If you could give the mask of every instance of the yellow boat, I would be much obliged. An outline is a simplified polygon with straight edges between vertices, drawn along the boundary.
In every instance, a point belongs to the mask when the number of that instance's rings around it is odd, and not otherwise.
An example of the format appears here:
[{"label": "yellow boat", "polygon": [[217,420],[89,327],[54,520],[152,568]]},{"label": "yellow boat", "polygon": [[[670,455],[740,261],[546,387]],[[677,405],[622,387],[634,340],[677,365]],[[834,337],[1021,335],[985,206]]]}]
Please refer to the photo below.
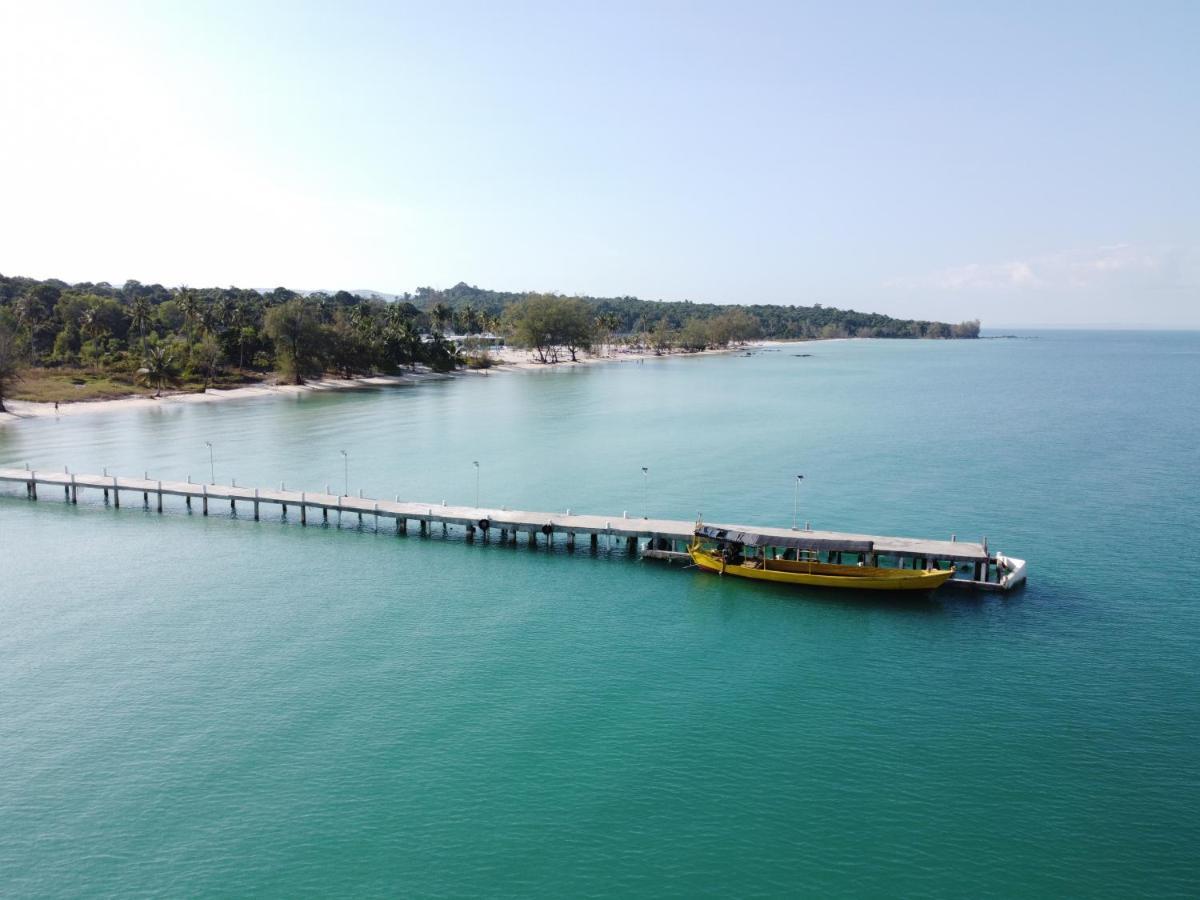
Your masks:
[{"label": "yellow boat", "polygon": [[[819,554],[825,542],[815,539],[766,537],[745,533],[732,534],[715,529],[699,527],[688,551],[693,563],[702,570],[724,575],[786,584],[867,590],[902,591],[935,589],[954,575],[954,570],[883,568],[864,564],[848,565],[820,561]],[[767,558],[767,546],[795,555],[795,559]],[[865,544],[852,552],[870,556],[874,550]],[[718,546],[705,548],[704,539],[714,540]]]}]

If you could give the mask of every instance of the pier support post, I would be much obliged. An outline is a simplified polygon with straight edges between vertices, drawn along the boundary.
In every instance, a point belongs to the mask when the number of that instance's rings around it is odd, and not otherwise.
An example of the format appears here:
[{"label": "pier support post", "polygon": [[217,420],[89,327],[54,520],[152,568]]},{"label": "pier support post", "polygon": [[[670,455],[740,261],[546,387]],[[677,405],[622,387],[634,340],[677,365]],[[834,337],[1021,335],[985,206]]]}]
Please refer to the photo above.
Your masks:
[{"label": "pier support post", "polygon": [[143,502],[144,508],[149,508],[148,492],[143,490]]},{"label": "pier support post", "polygon": [[231,512],[236,513],[235,499],[231,497],[230,500],[230,506]]},{"label": "pier support post", "polygon": [[207,485],[202,485],[202,514],[206,517],[208,514],[208,508]]},{"label": "pier support post", "polygon": [[109,501],[109,492],[108,488],[103,488],[103,497],[106,505]]},{"label": "pier support post", "polygon": [[476,531],[475,526],[471,525],[467,525],[465,530],[466,534],[466,540],[470,542],[474,541]]},{"label": "pier support post", "polygon": [[185,502],[186,508],[190,511],[192,507],[192,499],[190,494],[185,497]]},{"label": "pier support post", "polygon": [[260,511],[259,488],[254,488],[253,517],[255,521],[260,521]]},{"label": "pier support post", "polygon": [[575,533],[571,532],[567,533],[566,547],[568,551],[573,551],[575,548]]},{"label": "pier support post", "polygon": [[305,493],[301,492],[300,511],[300,521],[302,526],[306,526],[307,521],[306,516]]},{"label": "pier support post", "polygon": [[598,551],[598,534],[593,532],[590,536],[590,547],[592,551]]},{"label": "pier support post", "polygon": [[[117,477],[113,475],[113,500],[115,509],[120,507],[119,492],[117,485]],[[36,500],[36,493],[35,498]]]},{"label": "pier support post", "polygon": [[328,508],[322,508],[323,523],[328,523]]},{"label": "pier support post", "polygon": [[427,520],[421,519],[419,526],[419,532],[421,536],[426,536],[428,532],[428,524]]},{"label": "pier support post", "polygon": [[70,489],[68,485],[64,485],[64,498],[65,502],[70,502]]},{"label": "pier support post", "polygon": [[397,535],[405,534],[406,530],[406,520],[398,516],[395,520],[395,530]]},{"label": "pier support post", "polygon": [[528,543],[531,548],[536,547],[537,541],[537,532],[534,530],[530,530],[528,533]]},{"label": "pier support post", "polygon": [[631,555],[635,554],[637,550],[637,540],[636,536],[629,536],[626,540],[626,551]]},{"label": "pier support post", "polygon": [[71,476],[71,501],[73,504],[77,504],[78,488],[76,481],[76,477],[73,473]]},{"label": "pier support post", "polygon": [[163,511],[163,500],[162,483],[160,479],[158,482],[157,499],[157,512],[161,514]]},{"label": "pier support post", "polygon": [[31,471],[31,479],[29,483],[30,489],[30,498],[37,501],[37,488],[36,473]]}]

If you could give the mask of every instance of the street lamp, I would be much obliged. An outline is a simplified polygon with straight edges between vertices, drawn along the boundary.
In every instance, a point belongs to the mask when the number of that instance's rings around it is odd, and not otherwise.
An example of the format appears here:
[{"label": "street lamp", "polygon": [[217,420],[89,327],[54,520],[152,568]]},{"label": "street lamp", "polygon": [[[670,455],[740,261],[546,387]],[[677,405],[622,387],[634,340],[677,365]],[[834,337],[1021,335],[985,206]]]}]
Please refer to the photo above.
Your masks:
[{"label": "street lamp", "polygon": [[210,484],[215,484],[215,470],[213,458],[213,444],[209,441],[205,441],[206,446],[208,447],[210,458]]},{"label": "street lamp", "polygon": [[348,453],[344,448],[338,452],[340,452],[344,459],[344,496],[349,497],[348,474]]},{"label": "street lamp", "polygon": [[798,530],[798,505],[800,484],[804,477],[803,475],[796,475],[794,498],[794,506],[792,530]]},{"label": "street lamp", "polygon": [[649,469],[646,465],[640,468],[643,475],[643,509],[644,513],[643,518],[648,520],[648,475]]},{"label": "street lamp", "polygon": [[480,476],[480,465],[478,461],[473,461],[473,465],[475,469],[476,477],[475,506],[478,510],[479,507],[479,498]]}]

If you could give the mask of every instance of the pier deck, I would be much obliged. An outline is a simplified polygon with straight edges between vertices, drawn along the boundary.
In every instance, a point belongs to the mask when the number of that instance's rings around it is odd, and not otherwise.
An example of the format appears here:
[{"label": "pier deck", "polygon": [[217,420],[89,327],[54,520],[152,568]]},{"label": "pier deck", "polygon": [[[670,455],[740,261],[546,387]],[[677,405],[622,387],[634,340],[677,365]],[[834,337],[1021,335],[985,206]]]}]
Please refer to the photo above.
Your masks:
[{"label": "pier deck", "polygon": [[[692,538],[695,525],[692,521],[531,511],[488,507],[473,507],[336,495],[330,493],[248,487],[76,473],[0,469],[0,483],[23,484],[30,499],[37,499],[38,488],[62,488],[66,502],[77,502],[79,490],[103,491],[106,499],[119,507],[121,494],[140,494],[147,508],[152,498],[161,513],[164,497],[183,497],[189,508],[197,501],[206,515],[209,503],[228,502],[235,512],[239,503],[258,520],[262,504],[282,509],[295,508],[302,525],[314,510],[326,521],[330,512],[395,520],[397,532],[407,532],[408,522],[416,522],[423,534],[433,525],[462,527],[472,539],[478,530],[500,533],[502,540],[525,533],[533,544],[539,534],[552,542],[555,535],[565,535],[569,546],[573,546],[577,535],[587,535],[594,547],[599,536],[624,539],[632,552],[645,540],[647,555],[660,558],[676,558]],[[937,540],[805,530],[804,536],[851,544],[870,540],[876,554],[893,558],[919,568],[933,561],[972,564],[974,578],[953,578],[949,583],[996,590],[1001,586],[989,580],[988,567],[995,562],[984,543],[950,540]],[[708,523],[733,530],[750,530],[766,536],[795,537],[798,533],[790,529]]]}]

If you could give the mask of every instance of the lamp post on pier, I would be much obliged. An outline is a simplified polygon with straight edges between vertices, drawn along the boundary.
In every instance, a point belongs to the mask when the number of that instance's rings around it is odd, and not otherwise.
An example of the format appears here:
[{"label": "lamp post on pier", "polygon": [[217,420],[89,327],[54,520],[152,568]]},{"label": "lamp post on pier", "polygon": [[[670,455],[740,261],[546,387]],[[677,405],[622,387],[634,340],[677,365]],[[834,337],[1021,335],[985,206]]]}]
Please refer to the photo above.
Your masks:
[{"label": "lamp post on pier", "polygon": [[348,454],[347,450],[343,449],[339,451],[343,457],[344,461],[344,492],[343,496],[349,497],[348,466]]},{"label": "lamp post on pier", "polygon": [[210,457],[210,484],[215,484],[215,468],[213,454],[213,444],[209,441],[204,441],[208,449]]},{"label": "lamp post on pier", "polygon": [[475,489],[475,508],[479,509],[480,479],[480,464],[476,459],[473,463],[475,471],[476,480]]},{"label": "lamp post on pier", "polygon": [[798,530],[798,510],[799,492],[800,484],[804,477],[803,475],[796,475],[794,497],[794,506],[792,530]]},{"label": "lamp post on pier", "polygon": [[643,518],[648,520],[648,477],[649,467],[643,466],[641,470],[643,477]]}]

